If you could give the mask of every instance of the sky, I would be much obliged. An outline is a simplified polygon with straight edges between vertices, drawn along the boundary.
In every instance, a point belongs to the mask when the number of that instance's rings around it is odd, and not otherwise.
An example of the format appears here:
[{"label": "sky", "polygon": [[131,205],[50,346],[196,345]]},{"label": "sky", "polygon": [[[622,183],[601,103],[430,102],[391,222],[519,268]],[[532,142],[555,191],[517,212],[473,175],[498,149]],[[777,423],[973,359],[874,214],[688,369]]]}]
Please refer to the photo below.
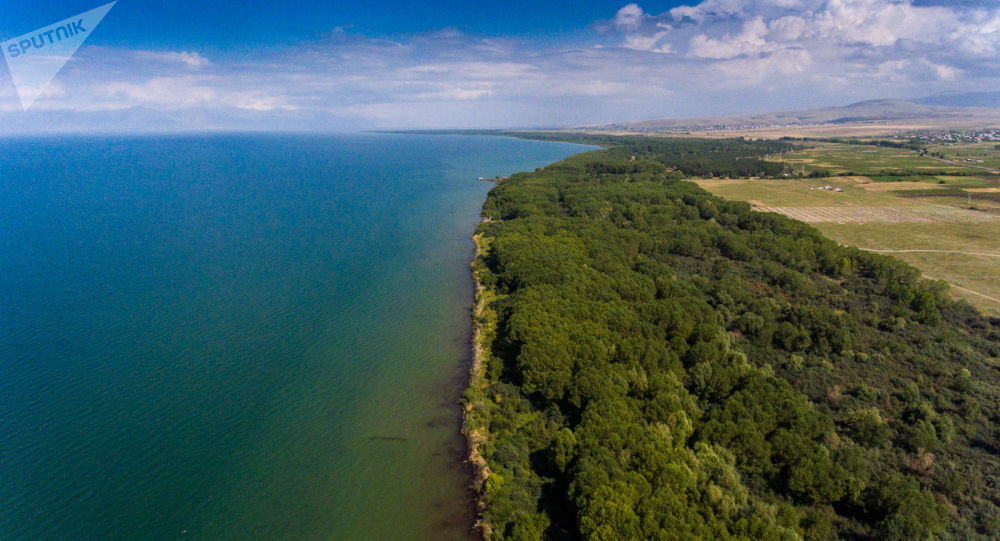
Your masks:
[{"label": "sky", "polygon": [[[839,105],[868,99],[921,97],[944,93],[1000,90],[1000,2],[992,0],[702,0],[645,2],[611,1],[389,1],[362,3],[245,0],[241,2],[120,0],[28,111],[23,110],[8,69],[0,69],[0,133],[95,130],[106,131],[262,130],[345,131],[398,128],[559,127],[658,118],[754,113]],[[0,1],[0,42],[102,5],[106,0]]]}]

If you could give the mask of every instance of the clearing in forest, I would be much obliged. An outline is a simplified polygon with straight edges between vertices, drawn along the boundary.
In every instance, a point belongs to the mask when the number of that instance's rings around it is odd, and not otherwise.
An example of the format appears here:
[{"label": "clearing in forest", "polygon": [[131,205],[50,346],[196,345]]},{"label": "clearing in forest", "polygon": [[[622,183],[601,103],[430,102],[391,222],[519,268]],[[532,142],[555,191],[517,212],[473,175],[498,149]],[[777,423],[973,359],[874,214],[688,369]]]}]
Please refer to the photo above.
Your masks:
[{"label": "clearing in forest", "polygon": [[944,280],[953,285],[951,292],[955,298],[963,299],[989,315],[1000,316],[1000,268],[995,257],[979,254],[1000,254],[1000,212],[987,197],[996,192],[965,188],[972,196],[970,205],[967,196],[935,197],[928,194],[951,192],[957,184],[968,185],[975,180],[967,177],[928,177],[924,183],[909,178],[904,182],[873,182],[867,177],[831,177],[816,179],[703,179],[694,181],[707,190],[726,199],[748,201],[756,210],[777,212],[811,224],[836,241],[872,250],[893,251],[891,255],[914,265],[929,277]]}]

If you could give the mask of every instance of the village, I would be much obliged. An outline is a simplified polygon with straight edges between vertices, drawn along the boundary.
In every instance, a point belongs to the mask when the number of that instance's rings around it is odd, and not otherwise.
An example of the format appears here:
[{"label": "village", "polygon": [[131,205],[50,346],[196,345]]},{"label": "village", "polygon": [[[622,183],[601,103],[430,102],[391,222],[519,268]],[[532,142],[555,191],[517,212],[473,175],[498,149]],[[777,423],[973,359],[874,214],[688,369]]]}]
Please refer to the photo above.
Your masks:
[{"label": "village", "polygon": [[938,144],[943,145],[967,143],[1000,142],[1000,128],[991,128],[987,129],[961,130],[925,131],[919,131],[901,135],[899,138],[923,144]]}]

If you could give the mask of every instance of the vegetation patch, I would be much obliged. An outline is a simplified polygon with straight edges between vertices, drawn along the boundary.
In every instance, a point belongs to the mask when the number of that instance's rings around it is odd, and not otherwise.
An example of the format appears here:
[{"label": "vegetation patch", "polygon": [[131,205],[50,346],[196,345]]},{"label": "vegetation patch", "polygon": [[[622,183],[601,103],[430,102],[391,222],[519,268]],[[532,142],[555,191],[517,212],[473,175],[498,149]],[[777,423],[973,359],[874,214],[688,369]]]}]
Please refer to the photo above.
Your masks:
[{"label": "vegetation patch", "polygon": [[891,182],[898,178],[902,180],[912,180],[913,176],[928,177],[939,175],[974,175],[982,172],[962,165],[942,162],[921,154],[916,149],[904,150],[882,146],[867,146],[863,143],[854,143],[807,141],[797,150],[780,155],[778,159],[787,165],[790,171],[796,171],[802,174],[853,174],[870,176],[875,182]]},{"label": "vegetation patch", "polygon": [[[926,214],[907,221],[891,215],[882,220],[870,220],[860,213],[849,220],[811,221],[818,229],[836,241],[865,248],[905,250],[912,249],[999,253],[1000,249],[1000,223],[990,216],[1000,215],[1000,203],[979,198],[979,193],[969,188],[956,189],[950,184],[917,183],[913,186],[902,183],[876,183],[851,185],[841,182],[842,177],[820,180],[786,179],[763,180],[759,179],[697,180],[698,184],[713,193],[729,199],[747,201],[759,209],[796,209],[802,207],[891,207],[899,210],[937,208],[948,219]],[[994,260],[981,258],[967,261],[945,255],[897,253],[896,256],[916,266],[931,276],[946,280],[954,286],[950,291],[953,297],[966,300],[987,314],[1000,316],[1000,303],[991,300],[1000,296],[1000,269]],[[973,177],[938,177],[949,182],[961,180],[983,182]],[[845,192],[839,193],[818,189],[825,184],[842,187]],[[943,197],[923,197],[947,189],[955,194]],[[893,188],[919,189],[915,197],[901,197],[908,191]]]},{"label": "vegetation patch", "polygon": [[675,150],[670,142],[631,138],[605,142],[611,149],[588,153],[499,183],[485,202],[477,267],[483,301],[481,379],[474,378],[467,399],[476,413],[470,426],[488,435],[475,443],[490,473],[480,484],[484,533],[490,539],[989,539],[1000,529],[998,422],[1000,321],[984,318],[967,304],[950,301],[945,283],[922,280],[919,271],[898,260],[834,243],[810,226],[776,214],[753,212],[747,203],[724,201],[679,178],[685,167],[729,174],[774,150],[757,142],[687,140]]}]

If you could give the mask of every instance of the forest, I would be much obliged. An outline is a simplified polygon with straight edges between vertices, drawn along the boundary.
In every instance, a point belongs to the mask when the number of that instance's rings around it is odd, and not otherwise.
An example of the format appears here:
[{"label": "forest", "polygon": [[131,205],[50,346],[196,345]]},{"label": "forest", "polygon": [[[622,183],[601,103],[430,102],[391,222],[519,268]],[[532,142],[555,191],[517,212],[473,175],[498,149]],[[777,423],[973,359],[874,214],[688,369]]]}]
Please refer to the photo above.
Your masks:
[{"label": "forest", "polygon": [[779,141],[580,137],[570,139],[607,147],[498,182],[484,205],[473,269],[479,287],[475,317],[477,361],[465,398],[466,424],[480,497],[479,526],[486,539],[829,540],[988,539],[1000,532],[1000,373],[1000,323],[949,297],[946,283],[923,280],[917,270],[899,260],[839,245],[806,224],[713,196],[682,178],[693,175],[742,176],[769,173],[764,157],[787,148]]}]

